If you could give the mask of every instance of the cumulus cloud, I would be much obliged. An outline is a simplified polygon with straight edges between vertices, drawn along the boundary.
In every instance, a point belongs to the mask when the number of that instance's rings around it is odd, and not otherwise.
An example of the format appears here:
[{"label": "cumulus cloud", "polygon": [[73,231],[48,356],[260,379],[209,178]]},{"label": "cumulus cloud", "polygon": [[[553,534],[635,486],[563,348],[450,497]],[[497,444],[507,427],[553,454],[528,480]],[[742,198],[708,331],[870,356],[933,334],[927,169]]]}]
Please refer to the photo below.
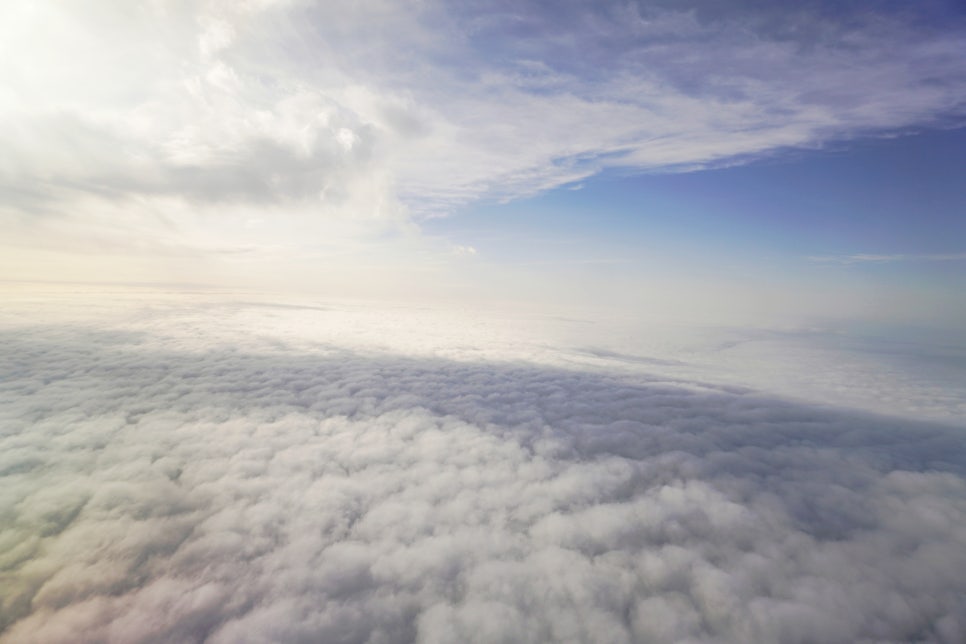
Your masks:
[{"label": "cumulus cloud", "polygon": [[[959,428],[781,401],[744,388],[521,363],[473,362],[348,349],[340,342],[296,346],[257,338],[198,346],[171,334],[119,331],[99,325],[28,324],[2,331],[0,468],[1,638],[4,642],[145,641],[195,642],[708,641],[754,642],[961,641],[966,633],[966,456]],[[187,312],[177,324],[217,335]]]}]

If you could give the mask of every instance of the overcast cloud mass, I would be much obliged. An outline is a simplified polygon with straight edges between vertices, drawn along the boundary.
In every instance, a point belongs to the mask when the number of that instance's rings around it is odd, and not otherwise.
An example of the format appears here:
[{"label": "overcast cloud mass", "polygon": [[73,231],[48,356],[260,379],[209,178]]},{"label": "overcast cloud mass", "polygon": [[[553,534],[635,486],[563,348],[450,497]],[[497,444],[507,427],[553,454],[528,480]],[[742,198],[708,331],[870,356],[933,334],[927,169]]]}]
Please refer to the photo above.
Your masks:
[{"label": "overcast cloud mass", "polygon": [[6,312],[1,336],[0,433],[0,641],[14,642],[499,642],[961,642],[966,635],[966,462],[961,424],[937,424],[789,401],[745,387],[648,374],[679,369],[687,364],[597,351],[595,366],[574,364],[566,347],[497,337],[484,318],[465,318],[465,331],[454,333],[445,315],[414,339],[405,323],[396,336],[379,334],[382,351],[360,340],[358,321],[367,316],[376,329],[386,313],[330,304],[231,303],[212,307],[175,299],[104,307],[74,297],[60,301],[51,320],[51,304],[23,298]]}]

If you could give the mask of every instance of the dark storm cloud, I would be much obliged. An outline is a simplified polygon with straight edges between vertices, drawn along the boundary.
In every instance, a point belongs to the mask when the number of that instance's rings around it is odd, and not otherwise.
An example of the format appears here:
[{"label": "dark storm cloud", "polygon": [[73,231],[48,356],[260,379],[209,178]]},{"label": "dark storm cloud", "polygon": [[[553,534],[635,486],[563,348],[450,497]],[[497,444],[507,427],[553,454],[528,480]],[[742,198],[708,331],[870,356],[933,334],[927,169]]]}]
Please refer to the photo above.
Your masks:
[{"label": "dark storm cloud", "polygon": [[0,336],[4,380],[0,384],[0,576],[2,641],[243,642],[561,641],[748,642],[962,641],[966,630],[966,456],[961,429],[787,403],[751,391],[522,365],[471,363],[350,352],[331,347],[307,354],[231,347],[197,353],[150,335],[101,333],[71,327],[28,327]]}]

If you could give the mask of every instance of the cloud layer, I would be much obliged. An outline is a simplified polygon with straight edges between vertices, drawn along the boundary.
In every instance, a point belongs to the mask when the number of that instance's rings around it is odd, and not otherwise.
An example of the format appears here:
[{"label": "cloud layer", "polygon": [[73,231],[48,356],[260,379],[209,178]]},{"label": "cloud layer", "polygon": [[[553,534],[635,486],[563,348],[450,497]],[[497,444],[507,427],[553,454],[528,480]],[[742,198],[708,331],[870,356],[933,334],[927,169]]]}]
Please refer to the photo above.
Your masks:
[{"label": "cloud layer", "polygon": [[954,2],[920,3],[914,10],[878,3],[800,3],[774,10],[757,3],[642,2],[563,3],[331,2],[271,1],[228,3],[214,0],[202,3],[159,2],[125,5],[105,1],[82,7],[46,2],[11,2],[4,6],[2,123],[0,139],[6,152],[0,175],[13,211],[57,210],[82,198],[162,203],[171,198],[210,208],[218,204],[279,205],[312,204],[312,210],[348,211],[364,217],[400,215],[402,206],[428,215],[480,197],[518,197],[584,178],[610,166],[641,170],[682,169],[737,162],[789,146],[811,146],[860,135],[959,122],[966,107],[966,77],[960,62],[966,50],[966,21]]},{"label": "cloud layer", "polygon": [[1,641],[341,642],[548,641],[760,642],[961,641],[966,633],[966,457],[960,429],[788,403],[746,390],[536,366],[462,362],[318,346],[311,352],[249,341],[204,350],[155,335],[67,325],[33,326],[3,332],[0,456]]}]

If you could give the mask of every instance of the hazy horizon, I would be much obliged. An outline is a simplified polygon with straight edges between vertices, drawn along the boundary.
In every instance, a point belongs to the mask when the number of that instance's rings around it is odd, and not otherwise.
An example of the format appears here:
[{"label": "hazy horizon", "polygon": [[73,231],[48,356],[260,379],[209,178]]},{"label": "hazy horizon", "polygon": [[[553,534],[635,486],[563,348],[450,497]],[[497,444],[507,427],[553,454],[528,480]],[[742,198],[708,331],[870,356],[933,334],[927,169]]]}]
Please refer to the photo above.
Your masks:
[{"label": "hazy horizon", "polygon": [[828,643],[966,642],[966,21],[966,10],[955,0],[758,2],[720,1],[182,0],[11,0],[0,9],[0,643],[470,642]]}]

